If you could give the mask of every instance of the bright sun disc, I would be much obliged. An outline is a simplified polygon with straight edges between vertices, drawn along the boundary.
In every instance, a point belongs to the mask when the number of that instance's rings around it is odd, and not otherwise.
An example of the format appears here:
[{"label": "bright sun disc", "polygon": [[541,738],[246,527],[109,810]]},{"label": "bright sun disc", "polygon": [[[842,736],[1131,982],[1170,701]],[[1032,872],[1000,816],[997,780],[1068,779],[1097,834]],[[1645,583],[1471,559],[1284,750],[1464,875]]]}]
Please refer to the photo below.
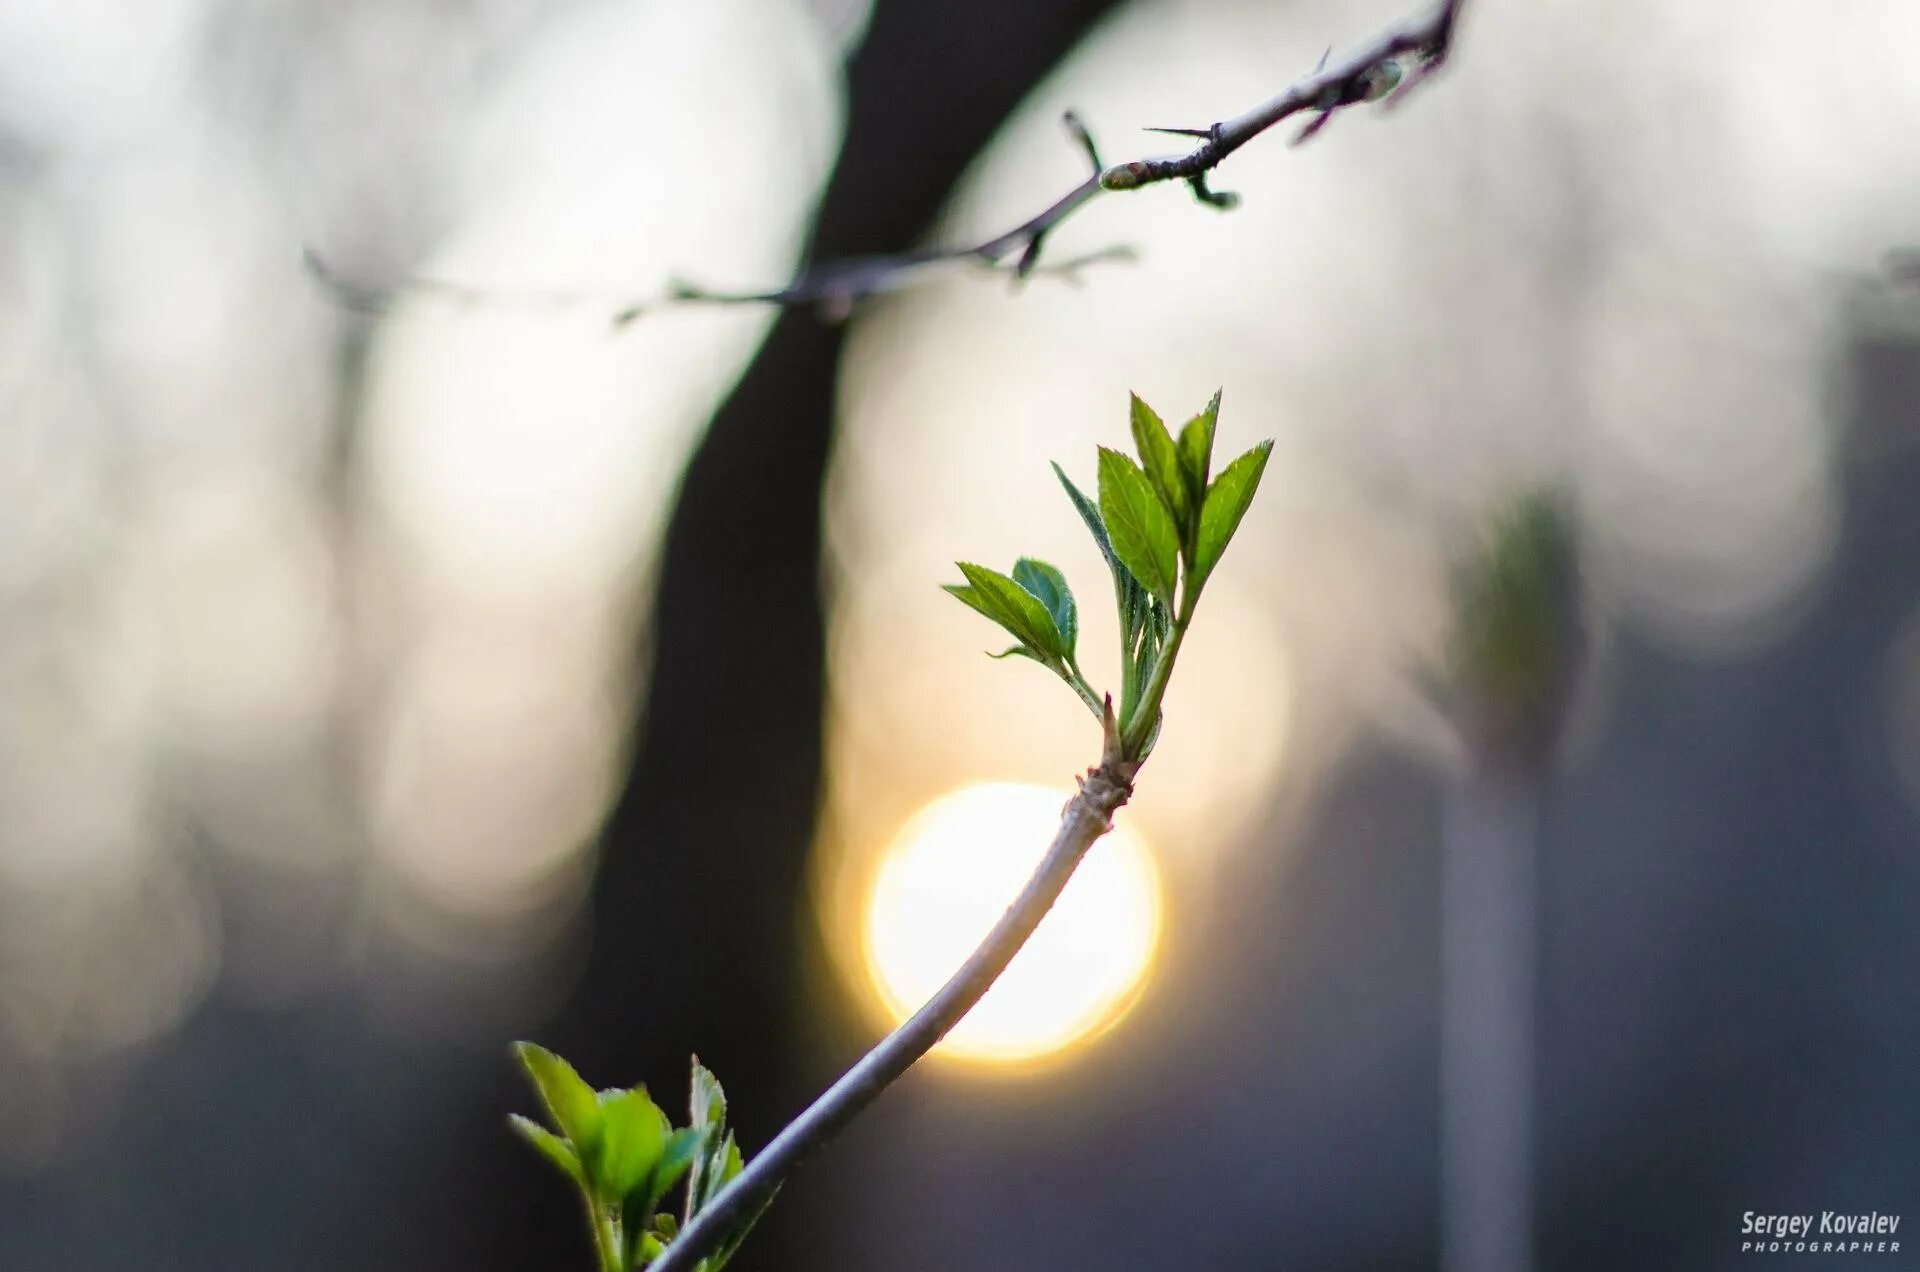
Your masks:
[{"label": "bright sun disc", "polygon": [[[911,1014],[957,969],[1014,898],[1058,829],[1065,793],[1040,786],[999,783],[965,787],[928,804],[905,825],[879,862],[865,911],[866,962],[880,998],[897,1021]],[[1144,843],[1119,825],[1095,845],[1031,940],[992,989],[938,1048],[945,1055],[982,1060],[1015,1061],[1058,1051],[1113,1024],[1133,1002],[1153,958],[1160,926],[1160,879]]]}]

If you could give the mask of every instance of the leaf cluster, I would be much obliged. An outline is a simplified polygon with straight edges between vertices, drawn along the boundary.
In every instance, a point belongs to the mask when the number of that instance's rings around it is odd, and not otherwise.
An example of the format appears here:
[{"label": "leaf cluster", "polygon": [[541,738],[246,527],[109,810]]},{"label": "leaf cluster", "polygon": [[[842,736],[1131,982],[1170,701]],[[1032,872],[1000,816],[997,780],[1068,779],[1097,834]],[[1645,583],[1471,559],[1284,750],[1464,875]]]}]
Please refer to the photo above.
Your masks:
[{"label": "leaf cluster", "polygon": [[[586,1206],[602,1272],[629,1272],[653,1262],[679,1233],[744,1167],[743,1155],[726,1123],[727,1103],[719,1081],[694,1058],[687,1126],[676,1129],[642,1086],[594,1091],[562,1057],[534,1044],[521,1041],[512,1049],[547,1111],[552,1128],[516,1114],[509,1117],[512,1128],[576,1185]],[[701,1272],[720,1272],[754,1225],[752,1219],[698,1266]],[[683,1202],[679,1215],[659,1209],[671,1193],[684,1183]]]},{"label": "leaf cluster", "polygon": [[[1116,726],[1124,759],[1144,759],[1158,734],[1161,695],[1198,599],[1252,501],[1272,446],[1264,441],[1214,473],[1212,463],[1220,400],[1218,394],[1175,435],[1140,397],[1131,398],[1131,429],[1137,457],[1104,446],[1098,450],[1097,499],[1089,499],[1056,464],[1056,475],[1108,564],[1113,581],[1121,638],[1122,685]],[[1079,670],[1076,649],[1078,618],[1075,600],[1060,571],[1044,562],[1022,556],[1008,575],[969,562],[958,565],[966,581],[945,589],[1007,631],[1017,643],[999,656],[1022,655],[1049,668],[1069,684],[1098,718],[1106,719],[1111,700],[1095,694]]]}]

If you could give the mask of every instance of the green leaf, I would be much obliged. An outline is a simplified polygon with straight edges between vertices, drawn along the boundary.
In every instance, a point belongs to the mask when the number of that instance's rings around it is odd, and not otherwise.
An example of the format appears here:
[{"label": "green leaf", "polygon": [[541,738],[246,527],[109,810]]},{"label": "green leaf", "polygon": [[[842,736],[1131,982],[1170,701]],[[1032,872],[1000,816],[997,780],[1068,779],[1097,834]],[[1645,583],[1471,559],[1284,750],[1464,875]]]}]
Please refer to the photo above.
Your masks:
[{"label": "green leaf", "polygon": [[712,1148],[701,1168],[702,1187],[693,1212],[698,1214],[728,1182],[738,1175],[743,1166],[743,1157],[730,1130],[719,1143]]},{"label": "green leaf", "polygon": [[1088,527],[1107,562],[1113,575],[1122,628],[1122,648],[1132,649],[1146,613],[1148,601],[1145,591],[1115,553],[1103,520],[1096,505],[1083,494],[1056,463],[1052,467],[1077,511]]},{"label": "green leaf", "polygon": [[726,1156],[722,1178],[722,1184],[730,1182],[741,1173],[744,1166],[743,1155],[732,1135],[728,1134],[726,1146]]},{"label": "green leaf", "polygon": [[1003,627],[1019,641],[1033,649],[1043,662],[1065,659],[1066,651],[1062,637],[1051,615],[1038,599],[1008,576],[977,564],[961,562],[957,565],[967,580],[967,585],[946,585],[945,590]]},{"label": "green leaf", "polygon": [[1065,474],[1056,461],[1052,466],[1059,481],[1111,567],[1117,573],[1124,569],[1114,551],[1107,531],[1098,509]]},{"label": "green leaf", "polygon": [[[1145,589],[1116,554],[1099,509],[1066,475],[1056,462],[1053,467],[1057,477],[1076,509],[1091,532],[1108,563],[1112,574],[1120,623],[1123,654],[1130,659],[1147,624],[1152,602]],[[1123,685],[1123,702],[1127,693]]]},{"label": "green leaf", "polygon": [[598,1152],[588,1156],[589,1175],[597,1193],[607,1202],[620,1203],[646,1184],[663,1152],[669,1129],[668,1119],[651,1100],[643,1086],[625,1090],[614,1090],[601,1093],[602,1134]]},{"label": "green leaf", "polygon": [[1197,505],[1185,479],[1180,458],[1173,439],[1159,416],[1135,394],[1131,399],[1131,421],[1132,433],[1146,474],[1178,530],[1181,541],[1186,541],[1193,511]]},{"label": "green leaf", "polygon": [[1192,419],[1182,428],[1177,445],[1181,467],[1195,506],[1203,506],[1210,475],[1210,465],[1222,392],[1217,390],[1204,411]]},{"label": "green leaf", "polygon": [[689,1169],[702,1154],[713,1127],[702,1126],[675,1130],[669,1135],[643,1187],[637,1188],[627,1196],[622,1209],[623,1226],[630,1232],[639,1232],[651,1225],[657,1227],[659,1219],[672,1217],[654,1214],[661,1200],[686,1176]]},{"label": "green leaf", "polygon": [[513,1051],[544,1103],[554,1124],[584,1158],[593,1148],[601,1132],[602,1112],[599,1099],[593,1090],[562,1057],[533,1043],[519,1042],[514,1044]]},{"label": "green leaf", "polygon": [[681,1180],[697,1158],[702,1155],[712,1130],[709,1125],[675,1130],[668,1138],[654,1169],[650,1186],[656,1200],[665,1195]]},{"label": "green leaf", "polygon": [[725,1158],[719,1150],[724,1140],[728,1104],[722,1087],[716,1076],[701,1064],[696,1055],[692,1060],[689,1108],[691,1128],[703,1132],[699,1150],[692,1157],[686,1183],[685,1213],[689,1219],[704,1205],[712,1190],[710,1177],[714,1168],[710,1165],[717,1156]]},{"label": "green leaf", "polygon": [[699,1062],[696,1055],[692,1060],[689,1108],[691,1128],[718,1127],[725,1124],[727,1104],[723,1089],[716,1076]]},{"label": "green leaf", "polygon": [[519,1115],[509,1115],[508,1121],[511,1128],[577,1184],[584,1183],[583,1169],[578,1156],[569,1143],[539,1124]]},{"label": "green leaf", "polygon": [[[982,591],[970,584],[942,584],[942,589],[974,610],[1003,627],[1007,627],[1005,609],[994,595]],[[990,654],[989,657],[1002,658],[1015,654],[1022,654],[1044,662],[1043,656],[1023,642],[998,654]]]},{"label": "green leaf", "polygon": [[1195,596],[1218,562],[1253,499],[1273,445],[1271,439],[1262,442],[1230,463],[1209,487],[1202,510],[1192,573],[1188,582]]},{"label": "green leaf", "polygon": [[1063,656],[1070,662],[1074,657],[1077,641],[1077,609],[1075,600],[1061,571],[1045,562],[1023,557],[1017,561],[1012,573],[1013,580],[1038,600],[1047,611],[1060,638]]},{"label": "green leaf", "polygon": [[1171,516],[1145,474],[1125,454],[1103,447],[1099,451],[1100,510],[1117,555],[1128,570],[1150,594],[1169,607],[1173,605],[1177,579],[1180,537]]}]

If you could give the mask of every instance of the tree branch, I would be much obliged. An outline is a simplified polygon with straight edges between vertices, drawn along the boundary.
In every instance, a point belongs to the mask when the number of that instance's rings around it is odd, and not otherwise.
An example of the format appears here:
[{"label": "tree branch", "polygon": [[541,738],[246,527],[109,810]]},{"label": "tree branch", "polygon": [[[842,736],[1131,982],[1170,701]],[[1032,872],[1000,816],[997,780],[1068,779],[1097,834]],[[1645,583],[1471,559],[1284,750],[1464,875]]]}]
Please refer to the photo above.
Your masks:
[{"label": "tree branch", "polygon": [[[1001,234],[978,243],[921,249],[904,253],[823,261],[807,267],[785,287],[729,292],[677,281],[661,296],[650,299],[617,298],[612,302],[616,329],[661,308],[692,304],[765,305],[787,308],[815,306],[831,319],[845,319],[861,299],[909,288],[956,267],[971,266],[1010,272],[1018,282],[1049,271],[1072,279],[1087,264],[1127,254],[1119,247],[1044,268],[1040,259],[1047,236],[1063,222],[1102,193],[1134,190],[1167,181],[1184,180],[1200,202],[1225,211],[1237,205],[1238,195],[1210,188],[1209,174],[1238,149],[1286,119],[1310,110],[1312,117],[1292,139],[1296,146],[1314,137],[1344,108],[1407,92],[1438,70],[1449,56],[1462,0],[1440,0],[1428,13],[1403,22],[1331,67],[1324,56],[1316,70],[1274,97],[1234,117],[1205,126],[1150,129],[1200,141],[1186,154],[1144,158],[1106,167],[1087,125],[1071,110],[1065,117],[1066,126],[1089,160],[1091,174],[1038,213]],[[308,268],[345,303],[356,308],[380,308],[401,292],[424,292],[467,303],[500,297],[539,307],[607,300],[584,293],[530,292],[511,295],[440,279],[414,279],[395,287],[372,286],[346,279],[309,249]]]},{"label": "tree branch", "polygon": [[745,1165],[745,1169],[684,1228],[648,1272],[689,1272],[762,1208],[796,1166],[867,1108],[889,1086],[930,1050],[976,1005],[1037,928],[1092,845],[1111,828],[1111,817],[1130,797],[1138,762],[1123,760],[1118,731],[1108,704],[1106,725],[1107,743],[1103,762],[1080,779],[1079,791],[1065,807],[1060,827],[1044,858],[1011,905],[967,961],[918,1012],[881,1041]]}]

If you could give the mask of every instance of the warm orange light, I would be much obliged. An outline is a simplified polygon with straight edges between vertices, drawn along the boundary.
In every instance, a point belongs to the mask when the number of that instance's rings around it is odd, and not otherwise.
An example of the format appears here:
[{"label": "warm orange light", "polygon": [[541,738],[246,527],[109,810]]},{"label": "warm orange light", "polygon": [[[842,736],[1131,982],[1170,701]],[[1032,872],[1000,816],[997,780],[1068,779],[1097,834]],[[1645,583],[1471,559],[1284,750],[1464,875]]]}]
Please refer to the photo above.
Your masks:
[{"label": "warm orange light", "polygon": [[[914,1011],[956,970],[1016,895],[1057,830],[1065,792],[1040,786],[999,783],[966,786],[927,805],[905,825],[878,864],[864,912],[866,963],[880,999],[897,1021]],[[1095,845],[1046,919],[997,984],[940,1046],[941,1054],[976,1060],[1017,1061],[1058,1052],[1111,1026],[1135,999],[1156,951],[1161,909],[1161,879],[1143,842],[1122,825]]]}]

